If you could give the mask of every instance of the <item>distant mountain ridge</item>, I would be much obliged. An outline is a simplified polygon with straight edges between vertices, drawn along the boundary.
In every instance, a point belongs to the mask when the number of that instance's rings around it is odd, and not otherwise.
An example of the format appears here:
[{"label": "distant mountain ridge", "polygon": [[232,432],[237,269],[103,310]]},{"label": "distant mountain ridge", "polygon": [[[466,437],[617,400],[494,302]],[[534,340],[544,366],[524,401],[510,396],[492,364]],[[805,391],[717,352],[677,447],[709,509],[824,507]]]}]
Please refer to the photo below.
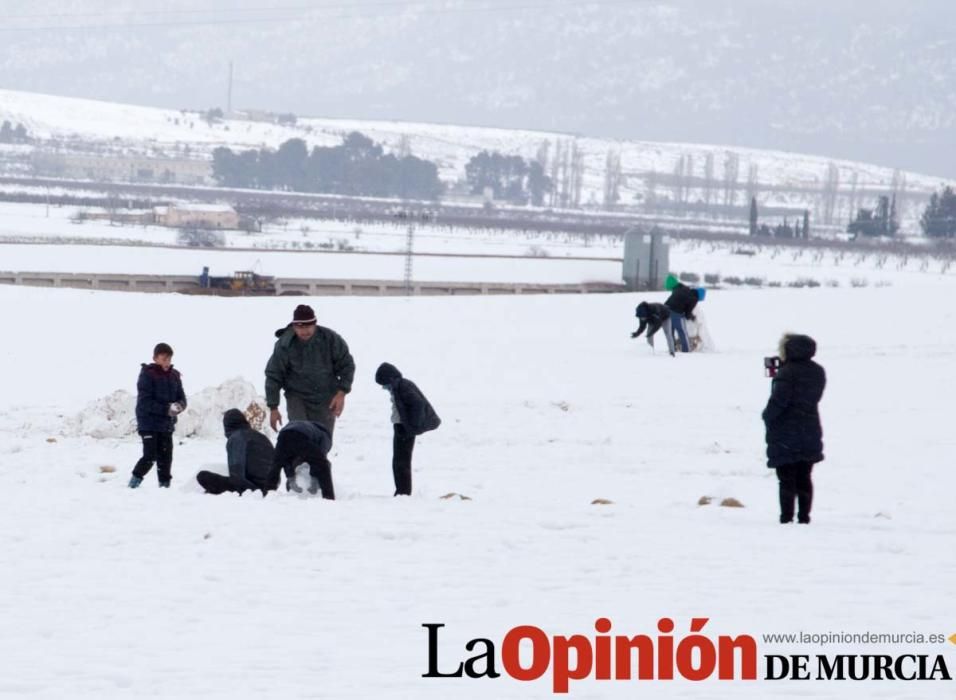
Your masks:
[{"label": "distant mountain ridge", "polygon": [[[233,105],[316,115],[469,124],[569,132],[623,139],[709,143],[814,153],[956,178],[956,64],[956,4],[945,0],[794,2],[768,0],[568,3],[470,2],[354,4],[270,14],[261,1],[241,0],[228,11],[210,0],[172,0],[150,15],[135,1],[62,3],[58,0],[37,0],[31,9],[48,20],[10,19],[0,54],[3,87],[177,108],[225,107],[229,59],[234,61]],[[62,15],[67,10],[97,8],[107,16]],[[102,28],[119,16],[132,26],[126,30]],[[16,31],[37,24],[86,28]]]}]

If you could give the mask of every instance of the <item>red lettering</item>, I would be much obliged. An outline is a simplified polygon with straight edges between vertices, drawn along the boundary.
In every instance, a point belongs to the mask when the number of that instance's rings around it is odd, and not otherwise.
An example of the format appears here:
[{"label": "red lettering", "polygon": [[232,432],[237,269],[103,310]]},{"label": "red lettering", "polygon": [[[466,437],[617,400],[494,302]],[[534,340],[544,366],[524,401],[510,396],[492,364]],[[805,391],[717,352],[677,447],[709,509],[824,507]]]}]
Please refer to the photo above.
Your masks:
[{"label": "red lettering", "polygon": [[[550,644],[547,635],[538,627],[526,625],[513,628],[503,638],[501,655],[503,667],[506,673],[516,680],[527,681],[537,680],[546,672],[550,664]],[[532,659],[530,667],[526,669],[522,667],[520,657],[520,644],[525,638],[532,643]]]}]

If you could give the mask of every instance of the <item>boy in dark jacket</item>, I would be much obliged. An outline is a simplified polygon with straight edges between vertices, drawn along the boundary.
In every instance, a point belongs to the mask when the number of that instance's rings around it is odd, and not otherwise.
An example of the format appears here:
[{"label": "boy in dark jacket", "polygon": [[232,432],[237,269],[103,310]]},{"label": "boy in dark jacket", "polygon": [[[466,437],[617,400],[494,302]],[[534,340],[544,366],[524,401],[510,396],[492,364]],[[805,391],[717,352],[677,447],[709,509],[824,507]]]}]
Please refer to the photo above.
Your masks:
[{"label": "boy in dark jacket", "polygon": [[826,383],[824,368],[811,360],[816,350],[815,340],[805,335],[786,334],[782,337],[779,348],[780,366],[773,379],[771,395],[762,416],[766,429],[768,467],[775,469],[779,480],[780,523],[793,522],[795,499],[798,506],[798,523],[809,524],[813,493],[811,473],[814,464],[823,460],[822,430],[818,408]]},{"label": "boy in dark jacket", "polygon": [[137,384],[137,400],[136,407],[137,429],[143,443],[143,455],[135,465],[128,486],[133,489],[138,487],[155,462],[160,487],[170,487],[173,446],[172,436],[178,416],[187,406],[180,373],[172,366],[173,350],[167,343],[158,343],[153,350],[153,364],[142,364]]},{"label": "boy in dark jacket", "polygon": [[670,311],[670,319],[673,330],[677,332],[682,352],[689,352],[690,348],[684,322],[685,318],[692,321],[696,320],[693,312],[699,300],[697,290],[680,283],[676,275],[670,274],[665,281],[665,289],[672,292],[664,303]]},{"label": "boy in dark jacket", "polygon": [[233,407],[223,414],[223,426],[227,441],[226,446],[229,475],[225,476],[208,471],[200,471],[197,475],[197,480],[207,493],[216,495],[226,492],[235,492],[241,494],[247,490],[261,490],[264,497],[268,491],[278,489],[278,472],[273,470],[274,452],[272,444],[267,437],[252,428],[242,411]]},{"label": "boy in dark jacket", "polygon": [[642,302],[636,308],[635,315],[641,321],[637,330],[631,334],[631,338],[638,338],[647,328],[647,342],[653,349],[654,345],[653,335],[663,327],[670,355],[675,357],[675,349],[671,323],[671,311],[665,304]]},{"label": "boy in dark jacket", "polygon": [[280,470],[285,472],[287,490],[299,493],[303,492],[296,482],[295,468],[300,464],[307,463],[310,469],[311,482],[308,491],[313,495],[321,491],[323,499],[334,500],[334,491],[331,473],[331,466],[327,457],[332,445],[332,434],[324,424],[317,421],[294,420],[287,423],[278,434],[273,464],[273,477],[277,483]]},{"label": "boy in dark jacket", "polygon": [[416,436],[439,426],[441,421],[431,405],[419,389],[412,381],[405,379],[396,367],[388,363],[382,363],[376,371],[375,381],[390,392],[392,403],[392,422],[394,427],[392,468],[395,485],[395,496],[412,494],[411,460]]}]

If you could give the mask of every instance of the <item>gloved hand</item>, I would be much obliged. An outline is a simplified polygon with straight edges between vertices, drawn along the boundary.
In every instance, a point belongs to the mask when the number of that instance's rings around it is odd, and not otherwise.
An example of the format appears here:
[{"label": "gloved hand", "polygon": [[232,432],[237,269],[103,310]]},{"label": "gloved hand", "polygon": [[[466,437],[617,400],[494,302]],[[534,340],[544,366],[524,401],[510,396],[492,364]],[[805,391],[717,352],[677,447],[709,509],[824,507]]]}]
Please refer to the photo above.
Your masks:
[{"label": "gloved hand", "polygon": [[630,337],[633,339],[638,337],[638,333],[637,331],[630,333]]},{"label": "gloved hand", "polygon": [[688,312],[685,316],[688,320],[696,322],[696,318],[694,314],[690,312]]},{"label": "gloved hand", "polygon": [[181,413],[185,408],[178,402],[173,403],[169,404],[167,413],[169,417],[174,417]]}]

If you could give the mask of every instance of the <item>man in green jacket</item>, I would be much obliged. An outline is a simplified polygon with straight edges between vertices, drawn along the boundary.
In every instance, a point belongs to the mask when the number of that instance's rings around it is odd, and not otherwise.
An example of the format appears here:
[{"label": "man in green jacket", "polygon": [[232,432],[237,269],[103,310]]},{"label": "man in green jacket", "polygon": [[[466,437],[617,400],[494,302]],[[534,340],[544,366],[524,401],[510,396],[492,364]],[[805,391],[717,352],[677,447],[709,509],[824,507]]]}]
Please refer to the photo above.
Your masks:
[{"label": "man in green jacket", "polygon": [[266,379],[265,386],[266,403],[270,410],[270,425],[274,431],[282,424],[282,415],[279,410],[280,390],[284,390],[289,420],[317,421],[326,426],[331,434],[334,429],[335,420],[344,410],[345,396],[351,389],[355,368],[354,361],[343,338],[330,329],[317,325],[313,309],[307,305],[300,305],[295,308],[292,323],[276,332],[277,340],[265,370]]}]

